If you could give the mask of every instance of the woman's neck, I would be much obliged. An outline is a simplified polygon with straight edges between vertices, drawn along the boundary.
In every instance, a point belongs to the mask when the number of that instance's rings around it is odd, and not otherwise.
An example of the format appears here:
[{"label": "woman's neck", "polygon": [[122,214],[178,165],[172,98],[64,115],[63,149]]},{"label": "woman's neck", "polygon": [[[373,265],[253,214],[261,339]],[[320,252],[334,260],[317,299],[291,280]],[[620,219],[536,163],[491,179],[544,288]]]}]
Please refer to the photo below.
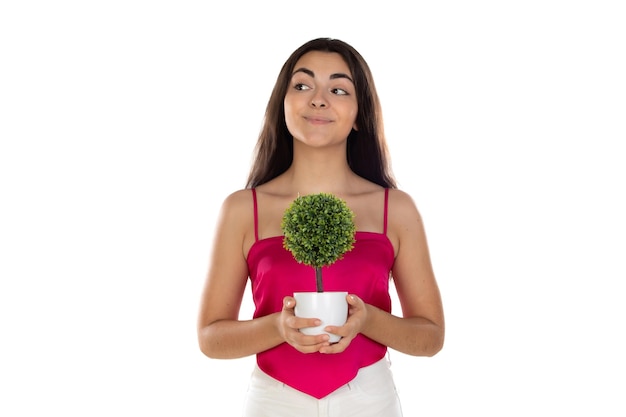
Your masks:
[{"label": "woman's neck", "polygon": [[343,194],[348,192],[356,177],[348,165],[345,154],[318,151],[316,152],[309,152],[305,155],[294,154],[293,162],[289,169],[283,174],[284,179],[286,182],[284,185],[295,190],[302,195],[323,192],[337,194]]}]

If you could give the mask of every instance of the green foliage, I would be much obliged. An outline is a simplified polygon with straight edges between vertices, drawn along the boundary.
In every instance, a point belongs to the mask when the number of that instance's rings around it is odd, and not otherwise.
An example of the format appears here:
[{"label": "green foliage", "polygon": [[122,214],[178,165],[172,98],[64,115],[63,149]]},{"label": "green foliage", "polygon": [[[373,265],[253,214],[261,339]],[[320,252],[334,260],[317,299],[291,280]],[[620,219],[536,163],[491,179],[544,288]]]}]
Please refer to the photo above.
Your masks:
[{"label": "green foliage", "polygon": [[352,249],[355,241],[356,228],[354,222],[354,214],[349,208],[344,201],[331,194],[321,193],[303,196],[298,196],[285,211],[281,225],[284,235],[284,247],[291,252],[298,262],[318,268],[329,265],[342,258],[344,254]]}]

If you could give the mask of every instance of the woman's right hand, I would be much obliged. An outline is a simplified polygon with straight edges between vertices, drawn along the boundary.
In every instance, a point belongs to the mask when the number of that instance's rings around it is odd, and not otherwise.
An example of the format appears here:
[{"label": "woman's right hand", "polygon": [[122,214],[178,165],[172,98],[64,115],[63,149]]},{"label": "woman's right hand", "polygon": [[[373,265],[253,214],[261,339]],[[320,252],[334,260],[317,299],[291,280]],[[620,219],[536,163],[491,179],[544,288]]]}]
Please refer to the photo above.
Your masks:
[{"label": "woman's right hand", "polygon": [[330,345],[328,335],[323,334],[312,336],[306,335],[300,332],[299,329],[309,327],[319,326],[322,322],[316,318],[300,318],[295,316],[295,298],[288,296],[283,299],[283,308],[280,314],[278,326],[280,333],[285,342],[292,346],[301,353],[312,353],[317,352],[321,349]]}]

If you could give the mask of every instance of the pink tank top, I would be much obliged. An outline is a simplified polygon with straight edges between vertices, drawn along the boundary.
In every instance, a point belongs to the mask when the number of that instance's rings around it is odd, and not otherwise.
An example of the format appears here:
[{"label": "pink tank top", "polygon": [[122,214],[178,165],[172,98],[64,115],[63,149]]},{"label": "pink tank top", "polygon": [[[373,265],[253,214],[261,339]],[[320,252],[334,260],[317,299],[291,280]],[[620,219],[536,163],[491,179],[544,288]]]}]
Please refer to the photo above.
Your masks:
[{"label": "pink tank top", "polygon": [[[257,355],[257,365],[267,374],[293,388],[319,399],[324,397],[352,380],[360,368],[373,364],[385,356],[387,347],[359,334],[344,352],[337,354],[301,353],[285,342]],[[346,291],[357,295],[367,303],[391,313],[391,301],[389,293],[390,272],[394,262],[394,250],[387,236],[387,221],[388,189],[385,189],[383,233],[365,232],[356,232],[354,248],[345,254],[343,258],[332,265],[323,268],[324,291]],[[298,263],[290,252],[283,248],[283,236],[276,236],[258,240],[258,218],[256,192],[252,189],[254,204],[255,242],[249,251],[247,260],[255,309],[254,317],[261,317],[282,310],[283,298],[299,291],[316,291],[314,269],[310,266]]]}]

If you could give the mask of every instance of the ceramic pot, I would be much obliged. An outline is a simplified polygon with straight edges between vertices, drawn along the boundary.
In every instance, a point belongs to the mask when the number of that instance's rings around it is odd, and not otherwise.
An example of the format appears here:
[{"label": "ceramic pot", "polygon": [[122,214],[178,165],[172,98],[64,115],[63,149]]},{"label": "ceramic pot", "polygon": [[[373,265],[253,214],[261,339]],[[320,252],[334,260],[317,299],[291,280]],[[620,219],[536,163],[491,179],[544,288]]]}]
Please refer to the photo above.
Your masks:
[{"label": "ceramic pot", "polygon": [[295,316],[303,318],[316,318],[320,319],[322,323],[318,326],[300,329],[301,332],[308,335],[329,334],[331,343],[338,342],[341,337],[327,332],[322,329],[327,326],[342,326],[346,322],[348,313],[347,292],[332,292],[295,292],[294,297],[296,301],[295,312]]}]

